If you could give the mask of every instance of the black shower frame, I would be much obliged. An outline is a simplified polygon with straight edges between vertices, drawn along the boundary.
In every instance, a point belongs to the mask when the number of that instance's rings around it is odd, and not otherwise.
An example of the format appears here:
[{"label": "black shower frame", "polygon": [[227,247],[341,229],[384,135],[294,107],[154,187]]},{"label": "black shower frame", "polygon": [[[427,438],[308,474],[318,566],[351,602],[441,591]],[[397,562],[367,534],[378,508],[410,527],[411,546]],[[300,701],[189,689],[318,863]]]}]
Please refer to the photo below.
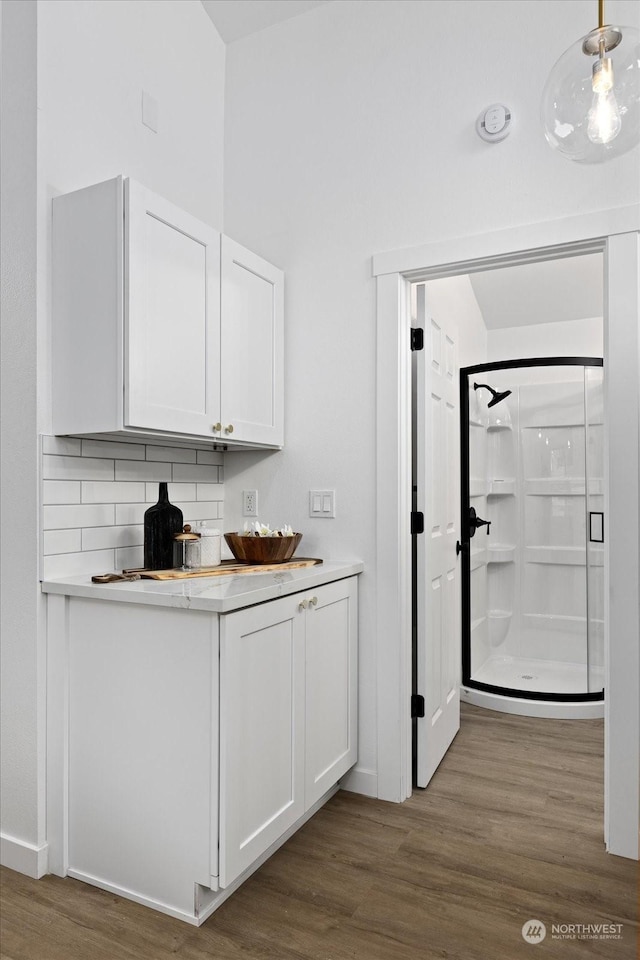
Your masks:
[{"label": "black shower frame", "polygon": [[469,506],[469,377],[477,374],[508,369],[549,366],[579,366],[603,367],[603,359],[590,357],[545,357],[491,362],[460,368],[460,391],[461,513],[460,524],[461,538],[460,549],[462,561],[461,577],[462,661],[462,685],[471,689],[521,699],[567,703],[599,701],[604,700],[604,690],[591,693],[568,694],[526,691],[471,680],[471,600]]}]

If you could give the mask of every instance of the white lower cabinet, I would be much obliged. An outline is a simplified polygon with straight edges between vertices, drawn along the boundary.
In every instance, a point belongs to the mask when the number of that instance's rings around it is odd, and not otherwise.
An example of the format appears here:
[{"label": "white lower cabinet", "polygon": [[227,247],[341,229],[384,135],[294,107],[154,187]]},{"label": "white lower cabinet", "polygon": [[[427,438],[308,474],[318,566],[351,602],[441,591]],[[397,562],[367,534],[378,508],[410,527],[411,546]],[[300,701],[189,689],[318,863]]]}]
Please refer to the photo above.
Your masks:
[{"label": "white lower cabinet", "polygon": [[306,819],[357,759],[357,576],[350,577],[225,614],[172,607],[49,594],[48,601],[48,832],[51,872],[83,880],[195,924],[201,923],[257,865]]},{"label": "white lower cabinet", "polygon": [[220,885],[224,888],[234,881],[337,782],[356,761],[357,685],[357,580],[350,578],[220,617]]}]

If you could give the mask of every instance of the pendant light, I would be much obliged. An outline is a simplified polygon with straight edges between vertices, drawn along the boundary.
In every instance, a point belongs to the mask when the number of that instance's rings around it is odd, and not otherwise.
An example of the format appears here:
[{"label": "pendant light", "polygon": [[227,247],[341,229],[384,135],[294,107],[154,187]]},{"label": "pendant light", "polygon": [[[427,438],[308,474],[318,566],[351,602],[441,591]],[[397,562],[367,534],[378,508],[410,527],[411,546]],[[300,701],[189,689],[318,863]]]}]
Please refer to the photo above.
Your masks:
[{"label": "pendant light", "polygon": [[598,163],[625,153],[640,143],[640,34],[632,28],[604,24],[604,0],[598,0],[599,25],[565,51],[553,67],[543,91],[541,114],[547,142],[564,156],[577,162]]}]

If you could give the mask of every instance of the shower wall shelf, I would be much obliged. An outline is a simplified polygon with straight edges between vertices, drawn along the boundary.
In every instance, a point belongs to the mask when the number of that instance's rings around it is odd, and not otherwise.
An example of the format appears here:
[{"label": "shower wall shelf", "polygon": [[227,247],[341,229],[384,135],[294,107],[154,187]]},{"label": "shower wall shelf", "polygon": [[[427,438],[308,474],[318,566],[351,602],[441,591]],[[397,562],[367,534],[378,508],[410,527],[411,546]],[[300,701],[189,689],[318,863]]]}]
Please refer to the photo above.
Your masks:
[{"label": "shower wall shelf", "polygon": [[483,478],[470,478],[469,485],[469,497],[482,497],[487,495],[489,485],[487,480]]},{"label": "shower wall shelf", "polygon": [[586,562],[586,551],[584,547],[580,546],[576,547],[566,546],[551,546],[541,545],[539,546],[526,546],[524,552],[525,561],[529,563],[563,565],[572,565],[585,566]]},{"label": "shower wall shelf", "polygon": [[487,618],[488,622],[488,634],[490,645],[495,648],[503,643],[509,631],[512,618],[512,611],[496,609],[497,610],[489,610]]},{"label": "shower wall shelf", "polygon": [[583,478],[532,478],[524,481],[523,486],[525,495],[546,496],[585,496],[585,482]]},{"label": "shower wall shelf", "polygon": [[516,490],[516,482],[514,478],[506,478],[502,479],[493,479],[488,481],[488,485],[487,496],[515,495]]},{"label": "shower wall shelf", "polygon": [[509,423],[489,423],[487,426],[487,432],[490,432],[504,430],[512,431],[512,425]]},{"label": "shower wall shelf", "polygon": [[493,544],[487,548],[487,563],[503,563],[514,562],[516,545],[504,544]]},{"label": "shower wall shelf", "polygon": [[471,549],[470,554],[470,567],[471,571],[477,569],[486,563],[486,548],[478,548],[476,549]]}]

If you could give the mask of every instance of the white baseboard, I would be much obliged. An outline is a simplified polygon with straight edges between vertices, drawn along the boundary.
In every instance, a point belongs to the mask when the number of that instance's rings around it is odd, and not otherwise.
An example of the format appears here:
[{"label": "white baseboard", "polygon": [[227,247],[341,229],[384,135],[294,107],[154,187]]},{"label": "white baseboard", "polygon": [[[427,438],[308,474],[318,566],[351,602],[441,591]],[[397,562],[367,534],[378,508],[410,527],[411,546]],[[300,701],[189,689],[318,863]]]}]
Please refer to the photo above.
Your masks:
[{"label": "white baseboard", "polygon": [[48,872],[48,843],[37,846],[7,835],[3,833],[0,837],[0,861],[3,866],[38,880]]},{"label": "white baseboard", "polygon": [[375,771],[359,768],[356,766],[343,777],[339,783],[341,789],[374,798],[378,797],[378,777]]}]

